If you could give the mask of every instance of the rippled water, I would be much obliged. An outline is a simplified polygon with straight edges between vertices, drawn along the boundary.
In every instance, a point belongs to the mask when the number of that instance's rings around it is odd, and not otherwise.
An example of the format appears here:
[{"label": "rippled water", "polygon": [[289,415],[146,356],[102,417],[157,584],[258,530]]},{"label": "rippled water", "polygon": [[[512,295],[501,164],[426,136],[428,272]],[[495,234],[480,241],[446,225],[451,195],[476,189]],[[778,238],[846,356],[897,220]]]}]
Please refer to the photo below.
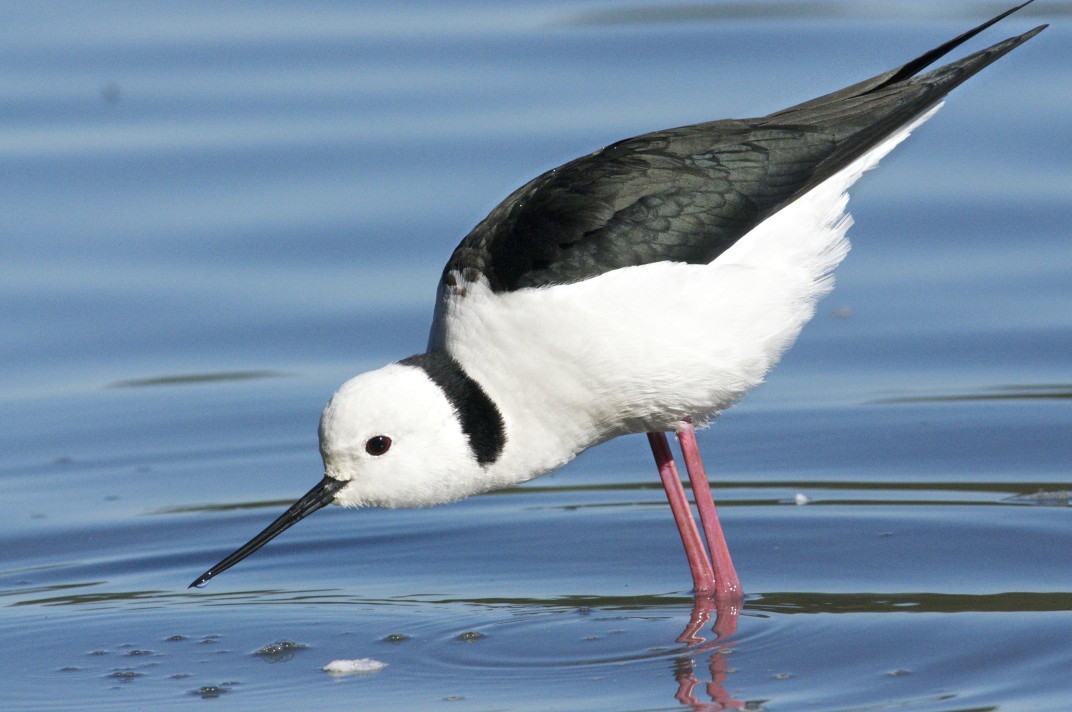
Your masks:
[{"label": "rippled water", "polygon": [[[1040,1],[985,35],[990,42],[1048,21],[1055,26],[957,91],[937,117],[862,182],[853,199],[855,249],[839,272],[839,286],[769,381],[699,437],[748,599],[738,618],[694,605],[687,570],[644,437],[617,440],[526,486],[427,511],[323,510],[202,590],[187,591],[190,579],[247,539],[320,478],[315,425],[326,397],[349,375],[422,349],[438,272],[457,240],[503,196],[536,173],[623,136],[711,118],[762,114],[895,66],[1001,9],[844,1],[831,3],[320,3],[299,9],[281,4],[6,4],[0,12],[0,609],[4,709],[157,709],[210,703],[236,708],[492,709],[1063,710],[1072,698],[1072,259],[1068,227],[1072,222],[1072,46],[1067,3]],[[329,660],[362,658],[388,663],[380,672],[333,677],[320,670]]]}]

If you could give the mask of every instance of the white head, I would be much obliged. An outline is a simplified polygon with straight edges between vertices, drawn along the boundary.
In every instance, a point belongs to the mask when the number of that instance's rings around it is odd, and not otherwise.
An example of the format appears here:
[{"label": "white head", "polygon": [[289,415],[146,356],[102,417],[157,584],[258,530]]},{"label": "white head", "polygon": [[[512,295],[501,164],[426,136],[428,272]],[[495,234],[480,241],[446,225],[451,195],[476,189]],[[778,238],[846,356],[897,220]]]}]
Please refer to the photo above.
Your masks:
[{"label": "white head", "polygon": [[336,392],[322,414],[319,431],[320,446],[325,468],[324,478],[262,532],[195,580],[190,586],[198,586],[237,563],[301,519],[332,502],[348,506],[419,507],[451,502],[493,487],[486,468],[500,455],[505,441],[503,421],[497,407],[451,357],[441,352],[419,355],[351,379]]},{"label": "white head", "polygon": [[481,468],[463,428],[457,411],[442,388],[420,367],[396,363],[352,378],[338,389],[323,412],[319,427],[320,447],[327,477],[348,483],[335,495],[335,502],[347,506],[412,507],[430,506],[460,499],[480,491]]}]

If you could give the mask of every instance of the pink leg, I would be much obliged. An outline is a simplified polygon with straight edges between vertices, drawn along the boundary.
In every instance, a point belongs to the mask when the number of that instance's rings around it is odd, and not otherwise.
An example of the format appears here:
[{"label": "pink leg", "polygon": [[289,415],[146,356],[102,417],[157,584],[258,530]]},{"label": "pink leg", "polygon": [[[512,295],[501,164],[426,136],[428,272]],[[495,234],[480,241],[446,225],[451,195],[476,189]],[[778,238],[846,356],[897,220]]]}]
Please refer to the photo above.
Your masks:
[{"label": "pink leg", "polygon": [[697,595],[710,595],[715,592],[715,580],[711,565],[704,548],[670,450],[665,433],[648,433],[649,442],[656,460],[673,515],[681,536],[694,582],[694,590]]},{"label": "pink leg", "polygon": [[685,420],[676,433],[679,440],[700,518],[704,531],[711,557],[715,579],[715,597],[722,600],[739,599],[743,596],[743,591],[731,559],[727,543],[724,537],[697,444],[693,427],[690,421]]}]

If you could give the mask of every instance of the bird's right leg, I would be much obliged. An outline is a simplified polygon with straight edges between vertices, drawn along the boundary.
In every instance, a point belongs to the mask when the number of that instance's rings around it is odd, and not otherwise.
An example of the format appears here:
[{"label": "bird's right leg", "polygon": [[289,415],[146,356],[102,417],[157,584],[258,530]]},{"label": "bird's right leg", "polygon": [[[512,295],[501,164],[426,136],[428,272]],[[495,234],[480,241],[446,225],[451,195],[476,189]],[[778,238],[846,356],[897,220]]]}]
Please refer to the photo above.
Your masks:
[{"label": "bird's right leg", "polygon": [[701,596],[711,596],[715,591],[715,580],[711,564],[692,515],[690,506],[676,468],[666,435],[661,432],[648,432],[648,437],[660,474],[667,497],[684,546],[694,583],[694,594]]},{"label": "bird's right leg", "polygon": [[716,582],[714,596],[718,599],[728,601],[740,601],[743,595],[743,590],[731,558],[727,542],[724,536],[698,447],[693,426],[690,420],[686,419],[678,428],[677,435],[707,542]]}]

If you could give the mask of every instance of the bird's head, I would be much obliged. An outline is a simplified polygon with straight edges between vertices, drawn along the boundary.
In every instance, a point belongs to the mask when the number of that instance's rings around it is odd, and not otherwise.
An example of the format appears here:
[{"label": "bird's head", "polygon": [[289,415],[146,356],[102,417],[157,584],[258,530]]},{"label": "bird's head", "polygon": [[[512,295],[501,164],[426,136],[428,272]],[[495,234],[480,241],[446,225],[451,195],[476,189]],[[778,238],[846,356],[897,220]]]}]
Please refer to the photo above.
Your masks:
[{"label": "bird's head", "polygon": [[289,527],[330,502],[346,506],[421,507],[451,502],[486,489],[479,452],[465,431],[457,402],[458,393],[438,370],[431,370],[415,357],[357,376],[345,383],[331,399],[322,414],[319,430],[320,448],[325,468],[323,479],[261,533],[190,584],[197,587],[242,560]]},{"label": "bird's head", "polygon": [[334,395],[322,414],[319,435],[326,477],[346,483],[335,496],[335,502],[345,506],[420,507],[445,503],[473,494],[472,484],[479,481],[480,466],[462,426],[458,413],[441,387],[422,368],[397,363],[358,376],[345,383]]}]

